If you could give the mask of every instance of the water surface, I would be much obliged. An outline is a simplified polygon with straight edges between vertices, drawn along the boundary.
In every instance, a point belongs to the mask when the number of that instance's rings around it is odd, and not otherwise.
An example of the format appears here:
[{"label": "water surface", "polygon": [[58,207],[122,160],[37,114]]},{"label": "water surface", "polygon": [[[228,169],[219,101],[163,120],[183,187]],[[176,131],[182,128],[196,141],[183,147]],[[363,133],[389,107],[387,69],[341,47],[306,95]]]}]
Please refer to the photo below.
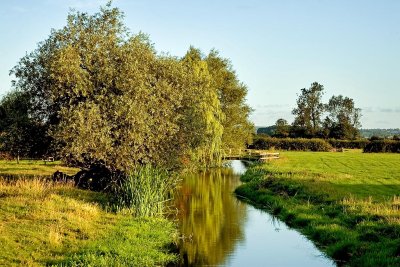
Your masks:
[{"label": "water surface", "polygon": [[234,189],[240,184],[239,175],[245,171],[245,166],[240,160],[231,161],[230,167],[202,172],[185,176],[178,194],[175,199],[175,204],[178,210],[177,215],[182,236],[179,246],[183,266],[327,266],[335,266],[334,262],[327,258],[308,240],[298,232],[289,228],[283,223],[266,212],[257,209],[237,199],[233,193]]}]

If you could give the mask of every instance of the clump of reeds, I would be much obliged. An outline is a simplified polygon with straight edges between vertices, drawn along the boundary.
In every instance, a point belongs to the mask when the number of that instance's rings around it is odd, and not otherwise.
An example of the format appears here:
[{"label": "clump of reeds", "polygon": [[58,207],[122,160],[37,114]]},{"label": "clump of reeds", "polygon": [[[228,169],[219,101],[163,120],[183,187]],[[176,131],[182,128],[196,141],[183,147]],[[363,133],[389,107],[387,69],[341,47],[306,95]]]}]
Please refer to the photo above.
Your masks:
[{"label": "clump of reeds", "polygon": [[170,200],[173,189],[176,188],[177,180],[176,176],[164,170],[148,165],[139,167],[133,171],[128,173],[121,181],[119,185],[113,190],[113,205],[117,210],[126,212],[127,211],[137,217],[152,217],[161,216],[166,209],[168,200]]}]

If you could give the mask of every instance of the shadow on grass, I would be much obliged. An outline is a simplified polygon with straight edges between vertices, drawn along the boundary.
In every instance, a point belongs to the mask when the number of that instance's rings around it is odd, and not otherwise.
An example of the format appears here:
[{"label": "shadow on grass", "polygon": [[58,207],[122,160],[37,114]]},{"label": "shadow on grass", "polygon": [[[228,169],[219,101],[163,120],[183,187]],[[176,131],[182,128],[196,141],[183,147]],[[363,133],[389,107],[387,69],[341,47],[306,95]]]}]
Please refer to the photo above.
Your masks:
[{"label": "shadow on grass", "polygon": [[100,192],[96,192],[88,190],[79,189],[71,186],[70,188],[55,188],[54,192],[65,197],[80,201],[86,202],[89,203],[95,203],[99,205],[103,208],[101,209],[105,209],[109,210],[112,203],[111,204],[111,199],[109,195],[105,193]]}]

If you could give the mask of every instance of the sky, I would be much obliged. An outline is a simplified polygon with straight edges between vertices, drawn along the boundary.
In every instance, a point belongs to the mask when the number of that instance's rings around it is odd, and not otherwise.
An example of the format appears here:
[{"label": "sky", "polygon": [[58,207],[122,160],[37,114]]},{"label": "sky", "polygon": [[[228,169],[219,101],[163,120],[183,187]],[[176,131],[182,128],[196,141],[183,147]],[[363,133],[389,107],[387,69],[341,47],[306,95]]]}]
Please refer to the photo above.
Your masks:
[{"label": "sky", "polygon": [[[324,103],[333,95],[343,95],[354,99],[356,106],[362,109],[362,128],[400,128],[400,0],[301,0],[213,0],[113,0],[113,6],[120,8],[125,14],[125,24],[132,33],[144,32],[148,34],[157,51],[183,57],[190,45],[201,49],[205,54],[215,47],[223,57],[230,59],[239,79],[248,87],[247,103],[254,109],[250,119],[258,126],[273,125],[280,117],[292,122],[291,110],[295,107],[297,96],[302,88],[308,88],[315,80],[325,87]],[[19,59],[36,48],[37,43],[46,39],[52,28],[59,29],[65,25],[68,12],[72,9],[92,13],[98,11],[100,6],[106,4],[107,0],[0,0],[0,96],[10,91],[13,77],[9,76],[10,69],[17,64]]]}]

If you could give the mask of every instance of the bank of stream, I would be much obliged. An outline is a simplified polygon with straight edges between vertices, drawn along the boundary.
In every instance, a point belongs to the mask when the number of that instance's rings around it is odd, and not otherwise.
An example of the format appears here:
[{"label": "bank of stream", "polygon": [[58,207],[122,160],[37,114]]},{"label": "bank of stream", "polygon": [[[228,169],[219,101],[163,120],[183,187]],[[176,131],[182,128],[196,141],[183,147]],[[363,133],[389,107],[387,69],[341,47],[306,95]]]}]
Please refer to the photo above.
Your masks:
[{"label": "bank of stream", "polygon": [[237,199],[233,193],[234,189],[241,184],[239,177],[246,169],[244,163],[238,160],[232,160],[226,168],[211,170],[188,175],[183,180],[180,189],[175,199],[175,203],[180,230],[182,236],[179,243],[179,250],[182,266],[320,266],[335,266],[334,262],[327,257],[315,247],[313,243],[300,234],[269,214]]}]

